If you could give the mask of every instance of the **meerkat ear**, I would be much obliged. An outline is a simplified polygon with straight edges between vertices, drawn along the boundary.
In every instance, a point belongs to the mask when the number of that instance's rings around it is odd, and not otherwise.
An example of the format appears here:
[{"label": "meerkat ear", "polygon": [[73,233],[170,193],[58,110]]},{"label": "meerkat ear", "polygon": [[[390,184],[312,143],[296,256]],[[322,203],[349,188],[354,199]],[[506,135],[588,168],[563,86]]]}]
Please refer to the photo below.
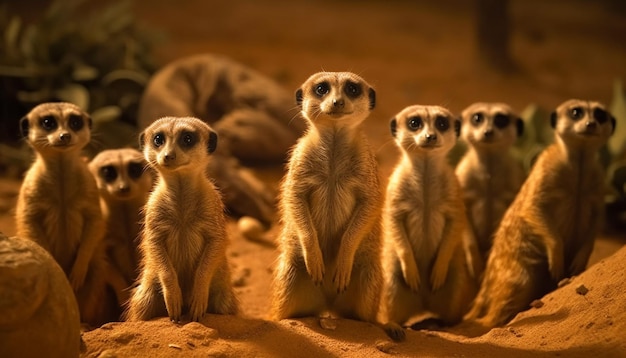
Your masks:
[{"label": "meerkat ear", "polygon": [[297,105],[301,106],[302,105],[303,97],[303,91],[300,87],[299,89],[297,89],[295,93],[296,101]]},{"label": "meerkat ear", "polygon": [[524,131],[524,121],[520,118],[518,117],[516,121],[516,126],[517,136],[520,137],[523,135]]},{"label": "meerkat ear", "polygon": [[554,110],[551,114],[550,119],[550,123],[552,128],[556,128],[557,116],[556,112]]},{"label": "meerkat ear", "polygon": [[613,134],[615,130],[616,126],[616,120],[614,116],[612,115],[610,115],[610,119],[612,126],[611,134]]},{"label": "meerkat ear", "polygon": [[28,118],[29,117],[25,116],[20,119],[20,130],[21,134],[24,138],[28,137],[29,127],[29,123]]},{"label": "meerkat ear", "polygon": [[138,141],[139,145],[139,149],[141,150],[145,149],[144,148],[145,132],[141,132],[139,135]]},{"label": "meerkat ear", "polygon": [[376,94],[374,89],[370,88],[369,91],[368,98],[369,96],[369,109],[371,110],[375,108],[376,104]]},{"label": "meerkat ear", "polygon": [[454,127],[455,133],[458,139],[459,135],[460,137],[461,129],[461,122],[460,118],[456,118],[454,122]]},{"label": "meerkat ear", "polygon": [[396,137],[397,129],[397,121],[395,117],[391,119],[390,124],[390,130],[393,137]]},{"label": "meerkat ear", "polygon": [[210,154],[214,152],[216,150],[218,141],[218,137],[217,133],[212,130],[209,132],[208,147],[207,145],[208,153]]}]

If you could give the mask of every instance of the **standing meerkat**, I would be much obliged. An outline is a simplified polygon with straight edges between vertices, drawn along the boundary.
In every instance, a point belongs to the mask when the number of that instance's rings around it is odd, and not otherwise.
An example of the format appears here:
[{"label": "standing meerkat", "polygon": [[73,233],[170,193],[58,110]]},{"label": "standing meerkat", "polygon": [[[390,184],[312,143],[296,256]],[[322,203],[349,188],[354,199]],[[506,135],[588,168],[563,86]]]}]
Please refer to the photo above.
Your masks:
[{"label": "standing meerkat", "polygon": [[159,316],[168,316],[173,321],[180,321],[182,315],[188,313],[190,319],[198,322],[206,313],[237,314],[238,302],[231,285],[230,272],[226,256],[226,250],[228,242],[223,204],[216,188],[206,174],[206,167],[217,145],[217,134],[205,123],[194,117],[164,117],[154,122],[139,135],[145,158],[149,165],[158,172],[157,182],[145,207],[145,222],[140,246],[142,254],[141,272],[137,286],[133,291],[124,316],[129,320],[146,320]]},{"label": "standing meerkat", "polygon": [[387,333],[396,340],[404,340],[405,333],[401,326],[417,315],[429,312],[447,324],[454,324],[461,320],[469,305],[477,288],[468,268],[462,237],[467,224],[461,190],[453,170],[446,156],[455,144],[460,128],[460,123],[447,109],[437,106],[412,105],[402,110],[391,121],[391,131],[402,154],[389,180],[383,215],[385,287],[383,298],[383,321],[387,323]]},{"label": "standing meerkat", "polygon": [[461,137],[468,145],[468,150],[456,167],[456,173],[463,191],[464,201],[469,221],[469,233],[474,235],[480,254],[481,263],[485,263],[491,245],[493,236],[504,213],[514,199],[524,180],[524,172],[521,162],[515,159],[510,150],[517,138],[523,134],[524,124],[523,120],[516,115],[509,106],[503,103],[475,103],[465,109],[461,115],[462,124]]},{"label": "standing meerkat", "polygon": [[108,257],[112,266],[119,270],[127,283],[127,287],[136,280],[138,273],[139,254],[138,250],[139,236],[143,219],[143,208],[148,198],[153,182],[151,170],[146,170],[147,164],[141,152],[131,148],[119,149],[105,150],[97,154],[89,164],[89,168],[96,181],[100,194],[100,205],[106,225],[106,232],[104,240]]},{"label": "standing meerkat", "polygon": [[379,305],[382,276],[380,260],[380,216],[382,201],[378,180],[377,163],[360,126],[375,106],[375,90],[359,76],[348,72],[320,72],[310,76],[296,92],[296,100],[309,125],[308,130],[293,149],[281,192],[282,229],[279,240],[280,253],[274,278],[272,315],[274,319],[319,315],[327,313],[375,323]]},{"label": "standing meerkat", "polygon": [[465,318],[488,328],[506,324],[518,313],[528,308],[531,302],[556,288],[558,282],[565,277],[579,274],[584,270],[593,247],[595,236],[602,225],[603,215],[604,175],[602,167],[597,159],[599,149],[605,144],[615,128],[615,120],[600,102],[569,100],[559,105],[551,117],[551,123],[555,130],[555,142],[541,153],[517,196],[505,214],[495,235],[491,252],[487,263],[481,288],[470,311]]},{"label": "standing meerkat", "polygon": [[81,155],[82,150],[90,140],[91,118],[77,106],[69,103],[44,103],[33,108],[20,122],[22,133],[35,152],[36,159],[26,174],[18,198],[16,210],[16,219],[17,233],[19,237],[35,241],[52,255],[67,275],[75,293],[84,285],[90,262],[103,236],[104,225],[99,204],[98,191],[95,181]]}]

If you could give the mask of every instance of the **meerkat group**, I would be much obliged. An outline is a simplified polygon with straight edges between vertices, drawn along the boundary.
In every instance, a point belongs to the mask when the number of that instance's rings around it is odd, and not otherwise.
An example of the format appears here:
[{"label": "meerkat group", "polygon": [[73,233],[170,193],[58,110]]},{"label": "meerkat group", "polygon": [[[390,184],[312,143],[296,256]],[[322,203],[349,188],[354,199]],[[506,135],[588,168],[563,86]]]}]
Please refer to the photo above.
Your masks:
[{"label": "meerkat group", "polygon": [[[445,107],[416,105],[406,107],[390,121],[392,137],[401,152],[384,194],[379,183],[377,162],[361,126],[376,106],[376,90],[358,75],[348,72],[322,72],[311,75],[296,91],[296,102],[308,127],[291,152],[280,190],[280,232],[272,288],[271,319],[329,315],[382,324],[391,339],[403,340],[406,327],[418,316],[430,315],[447,326],[468,320],[489,328],[505,324],[533,300],[555,288],[559,280],[584,271],[603,217],[603,170],[595,156],[615,129],[616,121],[601,103],[573,99],[560,104],[550,118],[556,141],[539,156],[528,177],[507,152],[523,129],[523,122],[506,103],[475,103],[456,116]],[[90,116],[72,103],[47,103],[34,107],[19,123],[36,157],[23,182],[16,209],[17,236],[34,241],[50,252],[64,271],[75,292],[82,320],[95,325],[112,318],[105,297],[112,291],[126,320],[147,320],[158,316],[199,321],[208,313],[235,315],[240,309],[233,287],[226,252],[229,240],[222,197],[206,170],[219,139],[211,126],[194,117],[161,117],[139,134],[140,149],[105,150],[88,162],[80,152],[90,139]],[[470,147],[455,170],[446,157],[460,136]]]}]

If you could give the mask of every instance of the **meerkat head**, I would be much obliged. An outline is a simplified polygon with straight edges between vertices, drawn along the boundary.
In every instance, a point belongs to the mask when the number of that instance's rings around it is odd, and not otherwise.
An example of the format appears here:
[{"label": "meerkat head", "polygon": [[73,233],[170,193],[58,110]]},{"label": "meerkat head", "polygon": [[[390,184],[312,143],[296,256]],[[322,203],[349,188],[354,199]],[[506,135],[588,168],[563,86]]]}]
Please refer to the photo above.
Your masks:
[{"label": "meerkat head", "polygon": [[550,121],[558,136],[566,142],[595,143],[601,145],[605,143],[613,132],[616,125],[616,120],[605,108],[601,103],[593,101],[585,101],[572,99],[561,103],[551,115]]},{"label": "meerkat head", "polygon": [[509,106],[503,103],[475,103],[465,109],[461,114],[462,124],[461,138],[474,147],[485,148],[492,148],[496,149],[511,146],[515,141],[519,137],[523,134],[524,126],[523,120],[516,115]]},{"label": "meerkat head", "polygon": [[376,97],[375,90],[359,76],[350,72],[319,72],[308,78],[296,92],[296,102],[300,106],[303,116],[313,123],[318,124],[331,123],[350,126],[358,125],[367,117],[376,104]]},{"label": "meerkat head", "polygon": [[79,150],[86,146],[92,137],[90,131],[92,124],[90,116],[84,112],[77,106],[70,103],[56,102],[41,104],[32,109],[29,113],[20,120],[21,133],[35,150],[42,153],[47,152],[65,152]]},{"label": "meerkat head", "polygon": [[152,184],[152,174],[148,168],[147,163],[143,155],[140,151],[129,148],[124,149],[104,150],[94,157],[89,164],[89,168],[92,174],[95,178],[99,189],[103,197],[118,200],[129,200],[145,194],[150,191]]},{"label": "meerkat head", "polygon": [[207,124],[201,120],[193,117],[165,117],[155,121],[140,134],[140,144],[143,150],[144,156],[149,165],[160,171],[175,171],[185,169],[199,169],[204,170],[210,154],[214,152],[217,146],[217,133]]},{"label": "meerkat head", "polygon": [[460,120],[456,119],[449,110],[438,106],[429,106],[413,105],[404,109],[395,116],[390,122],[391,132],[395,139],[398,146],[408,153],[433,153],[437,152],[446,153],[455,145],[460,129]]}]

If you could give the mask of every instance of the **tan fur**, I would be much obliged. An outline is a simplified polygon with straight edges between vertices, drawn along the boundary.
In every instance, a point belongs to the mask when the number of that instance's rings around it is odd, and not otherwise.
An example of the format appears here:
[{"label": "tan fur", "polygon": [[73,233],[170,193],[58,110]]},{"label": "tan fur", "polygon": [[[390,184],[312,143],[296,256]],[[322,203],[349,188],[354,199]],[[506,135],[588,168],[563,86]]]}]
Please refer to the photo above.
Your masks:
[{"label": "tan fur", "polygon": [[[309,123],[309,129],[292,151],[287,174],[282,184],[281,205],[283,226],[279,241],[281,251],[275,272],[272,318],[277,319],[315,315],[326,313],[372,322],[376,320],[382,285],[382,274],[380,264],[380,213],[382,201],[377,174],[377,163],[360,126],[375,105],[375,92],[361,77],[348,72],[320,72],[311,76],[295,94],[301,105],[302,113]],[[352,95],[350,89],[357,90]]]},{"label": "tan fur", "polygon": [[142,153],[134,149],[128,148],[102,151],[91,160],[89,168],[96,181],[100,194],[100,205],[106,225],[106,231],[104,242],[111,268],[117,270],[124,279],[124,283],[117,283],[115,289],[120,305],[124,302],[124,297],[129,296],[126,289],[137,279],[139,259],[138,244],[143,216],[142,212],[152,186],[153,180],[151,170],[145,170],[147,164]]},{"label": "tan fur", "polygon": [[480,252],[481,268],[486,260],[492,242],[492,238],[506,210],[514,199],[524,180],[524,172],[521,162],[515,159],[510,150],[518,136],[518,126],[521,121],[508,105],[501,103],[476,103],[466,108],[462,113],[462,126],[461,137],[468,145],[468,150],[457,166],[455,171],[463,191],[464,200],[470,224],[468,234],[473,234],[478,244],[478,248]]},{"label": "tan fur", "polygon": [[226,256],[228,239],[222,201],[213,183],[205,174],[210,152],[215,148],[217,137],[211,128],[200,120],[192,117],[165,117],[156,121],[141,134],[144,155],[149,165],[159,173],[157,183],[145,207],[145,224],[141,241],[142,267],[138,285],[134,290],[125,315],[128,320],[147,320],[154,317],[168,315],[172,321],[179,321],[184,313],[188,313],[190,319],[198,322],[206,313],[237,314],[238,302],[231,285],[229,268]]},{"label": "tan fur", "polygon": [[[529,308],[529,303],[555,288],[559,280],[582,272],[585,268],[594,243],[594,238],[602,224],[603,210],[604,178],[603,170],[597,159],[598,151],[611,135],[613,119],[606,113],[606,122],[600,124],[589,112],[596,110],[605,111],[604,106],[597,102],[570,100],[560,105],[555,112],[556,125],[555,142],[541,153],[516,198],[507,211],[495,235],[492,250],[488,260],[482,285],[470,312],[464,317],[488,328],[505,324],[519,312]],[[585,115],[576,121],[569,117],[575,107]]]},{"label": "tan fur", "polygon": [[[93,253],[102,237],[103,223],[98,200],[98,193],[95,182],[81,156],[81,149],[90,142],[89,117],[75,105],[67,103],[44,103],[34,108],[22,120],[22,126],[28,126],[27,141],[35,151],[36,159],[24,178],[17,204],[16,213],[17,233],[19,237],[29,239],[36,242],[50,252],[69,278],[72,287],[76,291],[83,285]],[[79,131],[74,130],[69,127],[69,117],[83,124]],[[41,123],[44,119],[55,124],[55,128],[48,130],[44,129]],[[62,136],[70,139],[65,143],[61,140]]]},{"label": "tan fur", "polygon": [[450,112],[442,107],[413,105],[399,112],[392,121],[392,132],[402,154],[401,158],[389,180],[383,216],[384,242],[383,258],[386,284],[383,299],[383,321],[388,322],[387,330],[392,338],[400,340],[404,338],[404,332],[399,325],[406,324],[411,317],[428,312],[434,314],[446,324],[452,324],[460,321],[476,291],[475,283],[469,272],[462,242],[462,234],[467,225],[462,195],[457,179],[445,156],[456,143],[455,120]]}]

